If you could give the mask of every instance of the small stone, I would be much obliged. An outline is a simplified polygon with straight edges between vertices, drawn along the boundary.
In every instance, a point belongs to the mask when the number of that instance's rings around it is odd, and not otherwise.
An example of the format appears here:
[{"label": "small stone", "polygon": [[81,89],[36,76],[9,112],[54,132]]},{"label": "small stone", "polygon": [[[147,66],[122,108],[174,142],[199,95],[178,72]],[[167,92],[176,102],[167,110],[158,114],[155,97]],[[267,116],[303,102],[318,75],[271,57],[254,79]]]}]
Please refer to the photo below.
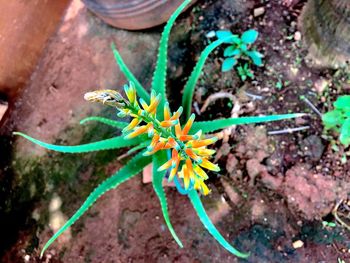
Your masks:
[{"label": "small stone", "polygon": [[215,31],[211,30],[213,31],[208,32],[206,35],[207,38],[212,38],[216,36],[216,35]]},{"label": "small stone", "polygon": [[292,245],[294,249],[297,249],[303,247],[304,243],[303,241],[299,240],[298,240],[294,242],[293,243]]},{"label": "small stone", "polygon": [[291,66],[290,69],[290,71],[293,77],[296,77],[298,74],[298,70],[299,72],[298,68],[297,68],[293,66]]},{"label": "small stone", "polygon": [[321,158],[324,151],[325,147],[322,142],[321,138],[315,135],[311,135],[303,140],[300,144],[300,146],[304,156],[308,156],[312,158],[312,160],[317,161]]},{"label": "small stone", "polygon": [[301,39],[301,35],[300,31],[296,31],[294,35],[294,40],[296,41],[300,41]]},{"label": "small stone", "polygon": [[258,17],[264,14],[265,12],[265,8],[263,7],[258,7],[260,8],[255,8],[253,12],[254,17]]},{"label": "small stone", "polygon": [[6,112],[8,108],[8,104],[9,103],[0,101],[0,120],[2,119]]},{"label": "small stone", "polygon": [[57,195],[55,194],[51,200],[49,206],[49,211],[52,212],[58,211],[61,208],[62,202],[61,198]]},{"label": "small stone", "polygon": [[328,87],[329,83],[330,82],[323,78],[322,78],[318,80],[317,80],[314,85],[314,87],[319,94],[323,94],[324,90]]}]

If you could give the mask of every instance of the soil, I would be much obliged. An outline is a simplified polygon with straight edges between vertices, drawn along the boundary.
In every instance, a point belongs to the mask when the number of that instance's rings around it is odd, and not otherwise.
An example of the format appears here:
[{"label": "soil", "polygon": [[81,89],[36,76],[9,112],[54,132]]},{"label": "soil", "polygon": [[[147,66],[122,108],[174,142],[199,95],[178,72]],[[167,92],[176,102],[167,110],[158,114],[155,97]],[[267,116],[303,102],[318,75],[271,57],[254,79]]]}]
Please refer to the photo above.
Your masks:
[{"label": "soil", "polygon": [[[350,92],[350,74],[345,70],[312,69],[305,58],[307,54],[298,35],[297,20],[305,1],[297,1],[291,5],[285,5],[278,0],[264,1],[248,1],[202,0],[181,16],[173,31],[169,48],[168,93],[174,108],[181,99],[181,88],[206,44],[213,40],[206,37],[211,30],[226,29],[239,33],[253,27],[260,32],[256,48],[264,54],[264,67],[252,67],[256,78],[242,82],[235,71],[220,73],[223,49],[219,49],[210,56],[196,89],[194,109],[200,121],[232,116],[232,107],[239,105],[238,116],[249,116],[298,112],[310,113],[303,118],[266,124],[234,127],[215,144],[217,152],[216,160],[222,169],[220,174],[212,174],[209,185],[213,194],[202,198],[209,215],[222,234],[238,249],[251,252],[251,256],[245,261],[236,258],[219,246],[202,227],[187,198],[181,195],[173,188],[167,188],[170,216],[176,231],[184,243],[185,249],[178,248],[165,226],[157,199],[150,184],[144,184],[138,176],[102,197],[80,221],[50,248],[41,261],[38,256],[42,247],[55,229],[55,223],[66,220],[79,206],[96,185],[119,168],[123,162],[115,159],[124,151],[113,151],[80,155],[69,155],[49,153],[20,139],[15,140],[9,135],[12,131],[19,130],[45,141],[63,144],[78,144],[113,136],[118,132],[100,125],[78,126],[79,119],[95,114],[114,117],[114,112],[82,101],[83,94],[98,87],[110,88],[121,87],[125,80],[114,64],[109,47],[111,41],[115,41],[124,59],[144,85],[149,86],[161,28],[140,32],[127,32],[109,27],[93,16],[77,1],[73,1],[58,32],[48,45],[39,65],[29,84],[11,109],[1,130],[2,147],[10,154],[2,160],[0,200],[8,200],[0,205],[4,230],[9,239],[1,243],[1,262],[275,262],[349,262],[349,234],[345,225],[335,220],[333,210],[337,205],[342,222],[348,220],[347,200],[350,189],[350,162],[340,162],[347,149],[333,145],[336,137],[323,131],[321,120],[300,97],[305,97],[322,112],[328,112],[337,96]],[[218,92],[226,92],[234,95],[237,100],[233,102],[226,98],[213,101],[203,113],[199,110],[209,96]],[[267,132],[308,125],[304,131],[272,135]],[[263,7],[265,12],[254,18],[254,9]]]}]

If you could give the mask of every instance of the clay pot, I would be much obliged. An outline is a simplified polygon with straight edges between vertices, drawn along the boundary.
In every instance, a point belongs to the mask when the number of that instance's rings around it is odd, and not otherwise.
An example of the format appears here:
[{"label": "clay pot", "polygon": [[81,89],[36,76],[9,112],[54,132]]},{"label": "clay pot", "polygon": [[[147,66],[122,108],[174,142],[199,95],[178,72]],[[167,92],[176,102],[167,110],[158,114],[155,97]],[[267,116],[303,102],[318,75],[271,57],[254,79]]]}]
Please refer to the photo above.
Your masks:
[{"label": "clay pot", "polygon": [[[113,26],[124,29],[133,30],[137,30],[149,28],[159,25],[167,21],[170,16],[183,1],[184,0],[83,0],[88,9],[107,23]],[[193,0],[192,4],[198,0]]]},{"label": "clay pot", "polygon": [[24,87],[38,62],[41,55],[46,45],[48,40],[56,30],[68,5],[71,0],[49,1],[33,1],[12,0],[8,1],[0,1],[0,67],[0,97],[6,97],[9,102],[14,101],[20,91]]},{"label": "clay pot", "polygon": [[350,0],[309,0],[305,6],[299,20],[299,26],[303,34],[305,42],[309,51],[308,58],[310,58],[315,65],[313,66],[337,68],[341,66],[345,66],[350,60]]}]

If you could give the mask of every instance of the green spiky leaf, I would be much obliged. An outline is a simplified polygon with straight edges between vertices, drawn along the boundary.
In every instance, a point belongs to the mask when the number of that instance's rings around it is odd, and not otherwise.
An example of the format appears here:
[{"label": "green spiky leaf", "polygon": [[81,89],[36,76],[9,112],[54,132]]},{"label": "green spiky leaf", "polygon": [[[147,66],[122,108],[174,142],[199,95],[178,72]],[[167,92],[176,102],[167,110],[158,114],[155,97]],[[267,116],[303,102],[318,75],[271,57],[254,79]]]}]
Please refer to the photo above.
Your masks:
[{"label": "green spiky leaf", "polygon": [[174,239],[181,248],[183,248],[183,245],[181,241],[178,237],[171,223],[169,216],[166,196],[165,193],[162,183],[166,173],[166,171],[162,171],[162,172],[157,171],[158,168],[167,161],[166,154],[165,150],[157,153],[153,156],[153,179],[152,181],[154,190],[157,195],[159,199],[163,215],[163,217],[170,232]]},{"label": "green spiky leaf", "polygon": [[112,43],[111,46],[114,56],[115,59],[117,64],[119,65],[120,69],[128,80],[134,83],[135,85],[136,90],[139,96],[143,99],[148,103],[149,103],[150,99],[150,95],[149,94],[143,87],[137,79],[129,69],[124,62],[121,56],[116,48],[114,43]]},{"label": "green spiky leaf", "polygon": [[167,103],[166,90],[165,91],[166,84],[167,62],[167,53],[169,36],[172,28],[176,19],[181,13],[189,4],[192,0],[185,0],[176,10],[171,16],[168,21],[161,36],[156,67],[153,77],[152,84],[152,89],[156,91],[156,93],[161,95],[161,100],[158,109],[158,114],[161,120],[163,118],[163,108],[166,101]]},{"label": "green spiky leaf", "polygon": [[125,139],[121,136],[116,137],[96,142],[86,144],[71,146],[67,146],[55,145],[47,143],[40,141],[20,132],[15,132],[12,134],[21,136],[34,143],[44,148],[55,151],[59,152],[70,153],[81,153],[95,151],[115,149],[131,146],[138,144],[145,140],[145,137],[143,136],[128,140],[129,139]]},{"label": "green spiky leaf", "polygon": [[229,243],[225,240],[225,239],[216,228],[208,216],[199,197],[197,192],[195,190],[191,190],[188,195],[191,202],[194,208],[197,213],[199,218],[205,227],[212,236],[217,240],[219,244],[231,253],[236,256],[241,258],[245,258],[249,257],[249,253],[245,253],[241,252],[236,249]]},{"label": "green spiky leaf", "polygon": [[125,128],[128,124],[129,123],[125,122],[117,121],[102,117],[94,116],[90,116],[92,117],[88,117],[81,120],[80,123],[81,125],[86,123],[89,122],[94,121],[102,123],[113,127],[121,129]]},{"label": "green spiky leaf", "polygon": [[147,157],[143,156],[143,153],[140,153],[133,158],[122,168],[117,172],[103,182],[91,193],[83,204],[69,220],[55,233],[44,246],[41,252],[41,258],[45,251],[60,235],[77,221],[91,206],[100,197],[106,192],[115,188],[122,183],[126,181],[131,178],[137,174],[146,166],[151,162],[151,157]]},{"label": "green spiky leaf", "polygon": [[191,129],[191,133],[195,133],[199,130],[201,130],[205,133],[213,132],[222,129],[226,128],[233,125],[238,125],[258,123],[262,123],[266,122],[277,121],[294,118],[301,117],[305,115],[305,114],[300,113],[296,113],[294,114],[290,114],[274,115],[266,116],[248,117],[232,118],[224,119],[220,119],[211,121],[195,122],[192,127]]},{"label": "green spiky leaf", "polygon": [[208,57],[215,48],[226,42],[225,41],[231,36],[224,38],[215,41],[206,47],[202,52],[200,56],[198,61],[185,85],[183,94],[182,99],[182,106],[184,109],[184,111],[186,119],[190,118],[191,112],[193,95],[195,87],[203,69],[205,63]]}]

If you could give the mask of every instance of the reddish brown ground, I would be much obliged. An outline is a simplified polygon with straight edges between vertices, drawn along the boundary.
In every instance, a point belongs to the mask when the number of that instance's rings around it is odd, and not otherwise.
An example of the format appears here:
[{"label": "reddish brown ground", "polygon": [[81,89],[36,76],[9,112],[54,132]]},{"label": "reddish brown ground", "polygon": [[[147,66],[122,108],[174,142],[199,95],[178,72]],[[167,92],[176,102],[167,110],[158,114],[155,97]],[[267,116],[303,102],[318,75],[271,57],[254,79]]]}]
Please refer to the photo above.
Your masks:
[{"label": "reddish brown ground", "polygon": [[[209,185],[214,192],[203,200],[210,216],[224,236],[238,248],[253,253],[246,262],[335,262],[339,259],[349,261],[349,237],[344,227],[322,227],[321,220],[334,221],[331,211],[340,199],[346,199],[349,191],[349,163],[341,166],[339,154],[335,154],[328,142],[322,138],[322,124],[299,97],[305,94],[322,112],[326,111],[337,94],[349,91],[349,83],[344,73],[309,68],[304,60],[305,54],[300,42],[294,40],[297,16],[303,3],[295,4],[292,10],[275,0],[264,4],[247,1],[203,1],[183,16],[173,32],[169,55],[169,87],[173,106],[180,100],[180,88],[207,40],[205,36],[210,30],[226,27],[237,33],[253,27],[260,32],[257,48],[265,54],[265,67],[254,69],[256,79],[243,85],[234,71],[222,74],[220,70],[222,50],[210,58],[194,96],[199,109],[209,95],[223,90],[235,95],[241,107],[239,115],[251,115],[294,112],[311,112],[310,117],[259,126],[236,127],[233,133],[226,137],[227,142],[217,142],[218,162],[224,171],[218,176],[213,175]],[[149,84],[160,28],[144,33],[129,33],[110,28],[100,22],[74,1],[60,30],[50,43],[31,82],[13,109],[2,134],[17,129],[47,141],[73,144],[79,142],[85,130],[72,125],[82,117],[98,112],[102,109],[82,101],[83,92],[100,87],[120,87],[125,81],[114,64],[109,47],[111,40],[115,41],[125,60],[139,78]],[[50,248],[42,262],[240,262],[215,242],[201,226],[186,197],[180,195],[171,187],[167,191],[172,222],[185,246],[184,250],[178,248],[165,227],[157,199],[150,185],[143,185],[140,178],[135,178],[102,197],[82,220],[72,228],[72,239],[68,235]],[[47,223],[49,198],[40,198],[30,207],[43,217],[38,222],[30,218],[19,227],[20,231],[3,256],[2,262],[22,262],[26,254],[30,262],[41,262],[38,258],[39,251],[52,233]],[[72,182],[56,184],[58,189],[44,191],[50,197],[54,191],[62,198],[63,218],[71,215],[101,178],[94,174],[93,154],[87,156],[92,160],[90,166],[85,166],[72,176]],[[43,164],[46,157],[59,166],[67,163],[54,160],[62,155],[51,155],[19,139],[16,144],[16,156],[42,156]],[[213,102],[198,118],[211,119],[230,116],[231,107],[227,99]],[[267,136],[267,131],[275,130],[309,124],[310,129],[302,132],[277,136]],[[317,91],[315,85],[321,78],[329,82],[329,88],[323,92]],[[265,7],[265,14],[254,19],[251,11],[257,7]],[[120,166],[114,160],[103,172],[110,174]],[[243,91],[263,96],[262,100],[251,100]],[[303,241],[302,248],[292,248],[295,241]],[[95,140],[99,138],[98,130],[88,138]],[[81,166],[80,156],[72,166]],[[283,83],[281,90],[275,87],[278,81]]]}]

